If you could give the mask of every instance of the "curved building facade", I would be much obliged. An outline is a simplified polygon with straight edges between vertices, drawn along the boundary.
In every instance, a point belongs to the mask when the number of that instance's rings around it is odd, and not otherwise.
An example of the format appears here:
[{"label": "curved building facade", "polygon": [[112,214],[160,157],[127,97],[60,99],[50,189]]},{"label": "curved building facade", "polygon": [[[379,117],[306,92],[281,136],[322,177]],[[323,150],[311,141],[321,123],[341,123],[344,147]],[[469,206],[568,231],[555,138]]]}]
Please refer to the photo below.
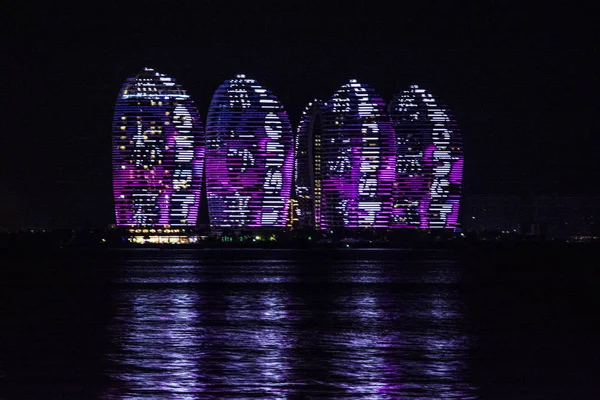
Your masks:
[{"label": "curved building facade", "polygon": [[322,124],[321,117],[322,111],[326,104],[317,99],[309,103],[302,113],[301,119],[298,125],[295,146],[295,167],[294,171],[295,193],[297,204],[296,212],[298,226],[320,229],[321,211],[321,192],[322,188],[321,159],[321,128]]},{"label": "curved building facade", "polygon": [[394,198],[393,227],[435,228],[456,228],[457,224],[462,183],[463,157],[461,135],[455,120],[447,108],[436,101],[431,94],[416,85],[412,85],[409,89],[395,96],[388,108],[397,136],[396,184]]},{"label": "curved building facade", "polygon": [[195,226],[197,222],[204,154],[202,122],[187,92],[173,79],[146,67],[134,77],[127,79],[118,96],[113,122],[112,146],[113,188],[117,226],[140,227],[172,227]]},{"label": "curved building facade", "polygon": [[206,128],[206,188],[211,228],[232,228],[285,227],[287,222],[294,161],[293,135],[288,116],[281,104],[271,92],[259,85],[255,80],[246,78],[245,75],[238,75],[233,79],[225,81],[214,93],[208,112]]},{"label": "curved building facade", "polygon": [[336,91],[321,112],[320,152],[321,170],[320,229],[336,227],[353,228],[365,227],[388,228],[390,223],[395,160],[395,134],[387,114],[384,102],[371,88],[353,79]]}]

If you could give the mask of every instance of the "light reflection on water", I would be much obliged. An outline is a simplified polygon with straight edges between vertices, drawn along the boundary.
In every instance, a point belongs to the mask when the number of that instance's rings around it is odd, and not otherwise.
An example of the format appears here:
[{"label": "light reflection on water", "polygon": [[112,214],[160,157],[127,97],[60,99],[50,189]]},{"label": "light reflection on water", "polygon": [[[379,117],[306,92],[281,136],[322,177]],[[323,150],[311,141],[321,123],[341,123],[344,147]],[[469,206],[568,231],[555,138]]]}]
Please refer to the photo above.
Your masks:
[{"label": "light reflection on water", "polygon": [[108,332],[113,345],[107,357],[110,368],[105,372],[113,383],[103,398],[138,399],[266,398],[401,399],[477,398],[468,370],[468,352],[474,338],[469,336],[469,321],[455,283],[459,280],[450,260],[445,263],[420,263],[357,259],[298,260],[274,259],[252,260],[198,260],[191,256],[178,259],[124,259],[116,281],[118,290],[114,293],[115,311]]},{"label": "light reflection on water", "polygon": [[192,291],[164,290],[158,292],[140,290],[133,292],[120,294],[120,304],[111,332],[119,352],[107,355],[117,369],[110,371],[111,377],[127,389],[120,398],[131,399],[158,394],[165,398],[170,394],[179,399],[196,399],[195,393],[201,391],[202,385],[196,359],[201,351],[203,338],[198,307],[199,296]]}]

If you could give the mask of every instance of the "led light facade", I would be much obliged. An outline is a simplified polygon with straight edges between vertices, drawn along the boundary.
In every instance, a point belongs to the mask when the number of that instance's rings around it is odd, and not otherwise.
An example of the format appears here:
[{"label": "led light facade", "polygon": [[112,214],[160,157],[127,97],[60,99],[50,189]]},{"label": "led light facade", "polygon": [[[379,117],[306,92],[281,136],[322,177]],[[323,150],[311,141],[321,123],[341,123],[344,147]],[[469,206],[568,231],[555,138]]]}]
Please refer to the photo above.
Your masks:
[{"label": "led light facade", "polygon": [[[316,103],[305,112],[298,130],[298,197],[307,196],[303,205],[299,203],[300,217],[306,214],[314,226],[321,229],[336,228],[387,228],[390,224],[395,160],[395,135],[383,101],[371,88],[353,79],[339,88],[326,104]],[[302,153],[304,142],[309,143],[306,155]]]},{"label": "led light facade", "polygon": [[113,188],[117,226],[146,227],[196,226],[200,197],[204,150],[202,124],[197,111],[186,91],[175,80],[148,67],[132,78],[127,79],[118,96],[113,123],[112,146]]},{"label": "led light facade", "polygon": [[321,114],[325,104],[319,100],[314,100],[303,110],[300,122],[298,126],[295,146],[295,167],[294,171],[295,193],[297,203],[296,214],[298,226],[320,229],[321,213],[322,176],[321,165],[321,129],[322,125]]},{"label": "led light facade", "polygon": [[206,188],[211,228],[232,228],[285,227],[287,222],[294,161],[293,135],[288,116],[281,104],[271,92],[259,85],[255,80],[246,78],[245,75],[237,75],[235,79],[227,80],[215,91],[208,112],[206,128]]},{"label": "led light facade", "polygon": [[447,108],[436,101],[431,94],[416,85],[412,85],[409,89],[395,96],[388,109],[397,135],[396,183],[394,195],[393,226],[403,228],[456,228],[459,210],[463,167],[463,155],[461,137],[455,120]]}]

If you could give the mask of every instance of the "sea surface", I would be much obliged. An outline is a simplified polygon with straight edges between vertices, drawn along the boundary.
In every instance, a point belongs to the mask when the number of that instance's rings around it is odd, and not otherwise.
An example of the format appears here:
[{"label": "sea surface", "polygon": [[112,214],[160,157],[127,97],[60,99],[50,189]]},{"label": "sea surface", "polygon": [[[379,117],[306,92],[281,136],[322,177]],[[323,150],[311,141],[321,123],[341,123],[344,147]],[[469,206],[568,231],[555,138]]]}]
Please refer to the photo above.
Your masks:
[{"label": "sea surface", "polygon": [[9,399],[511,399],[544,399],[579,400],[600,398],[600,305],[598,248],[559,246],[449,250],[349,249],[330,250],[222,249],[198,250],[144,249],[95,251],[29,252],[0,258],[0,400]]}]

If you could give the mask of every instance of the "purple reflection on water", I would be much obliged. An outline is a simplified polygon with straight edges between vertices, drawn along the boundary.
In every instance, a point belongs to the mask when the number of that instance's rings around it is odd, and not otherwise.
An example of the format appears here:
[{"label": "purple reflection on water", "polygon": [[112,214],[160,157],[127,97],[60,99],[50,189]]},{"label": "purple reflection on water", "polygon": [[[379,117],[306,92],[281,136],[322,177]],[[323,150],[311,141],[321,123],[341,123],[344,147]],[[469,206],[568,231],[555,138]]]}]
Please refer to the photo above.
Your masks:
[{"label": "purple reflection on water", "polygon": [[203,391],[197,360],[201,354],[197,351],[203,340],[203,335],[198,323],[199,318],[197,305],[200,300],[198,294],[188,291],[166,290],[159,293],[148,291],[140,291],[124,295],[120,300],[120,314],[124,317],[117,319],[111,329],[118,349],[107,357],[119,367],[110,371],[110,378],[119,383],[118,388],[109,389],[108,398],[133,399],[160,393],[162,398],[173,398],[189,400],[198,399],[197,393]]},{"label": "purple reflection on water", "polygon": [[[386,393],[386,383],[396,379],[395,371],[388,369],[385,362],[384,353],[380,348],[384,340],[385,332],[381,330],[379,322],[381,315],[381,311],[373,294],[368,292],[360,292],[355,296],[343,297],[338,300],[346,305],[347,309],[340,316],[343,325],[348,327],[335,339],[335,346],[340,349],[334,352],[335,356],[332,360],[333,374],[340,376],[345,383],[341,386],[348,394],[357,395],[364,399],[379,399],[381,393]],[[359,329],[368,325],[369,329]]]},{"label": "purple reflection on water", "polygon": [[123,269],[116,283],[114,315],[109,328],[111,346],[108,353],[110,388],[105,391],[106,399],[152,398],[163,399],[236,398],[298,398],[321,395],[327,398],[397,399],[475,398],[475,389],[469,383],[466,362],[471,343],[468,338],[460,299],[453,290],[438,283],[451,284],[458,278],[448,260],[438,260],[432,255],[422,256],[422,262],[414,263],[404,253],[396,254],[392,263],[377,258],[378,251],[363,251],[361,260],[352,259],[352,252],[341,251],[314,265],[314,260],[286,259],[276,252],[277,258],[225,260],[221,257],[194,261],[193,257],[136,259],[121,265]]},{"label": "purple reflection on water", "polygon": [[469,373],[467,363],[456,360],[465,360],[471,344],[467,335],[462,332],[447,328],[460,323],[460,319],[463,313],[455,295],[448,292],[440,291],[429,295],[424,301],[423,306],[416,312],[411,313],[417,327],[425,323],[430,328],[425,332],[412,330],[407,332],[403,341],[408,357],[403,366],[405,373],[404,393],[409,394],[423,400],[432,400],[441,398],[462,399],[476,399],[476,388],[471,385],[464,379]]},{"label": "purple reflection on water", "polygon": [[268,290],[262,293],[248,291],[225,295],[223,305],[223,323],[218,333],[218,340],[215,344],[221,352],[219,356],[224,373],[216,379],[220,384],[230,388],[234,387],[241,396],[259,396],[259,398],[285,398],[295,390],[290,373],[292,366],[292,357],[290,353],[296,344],[290,330],[290,319],[287,312],[287,301],[283,292],[275,290]]}]

